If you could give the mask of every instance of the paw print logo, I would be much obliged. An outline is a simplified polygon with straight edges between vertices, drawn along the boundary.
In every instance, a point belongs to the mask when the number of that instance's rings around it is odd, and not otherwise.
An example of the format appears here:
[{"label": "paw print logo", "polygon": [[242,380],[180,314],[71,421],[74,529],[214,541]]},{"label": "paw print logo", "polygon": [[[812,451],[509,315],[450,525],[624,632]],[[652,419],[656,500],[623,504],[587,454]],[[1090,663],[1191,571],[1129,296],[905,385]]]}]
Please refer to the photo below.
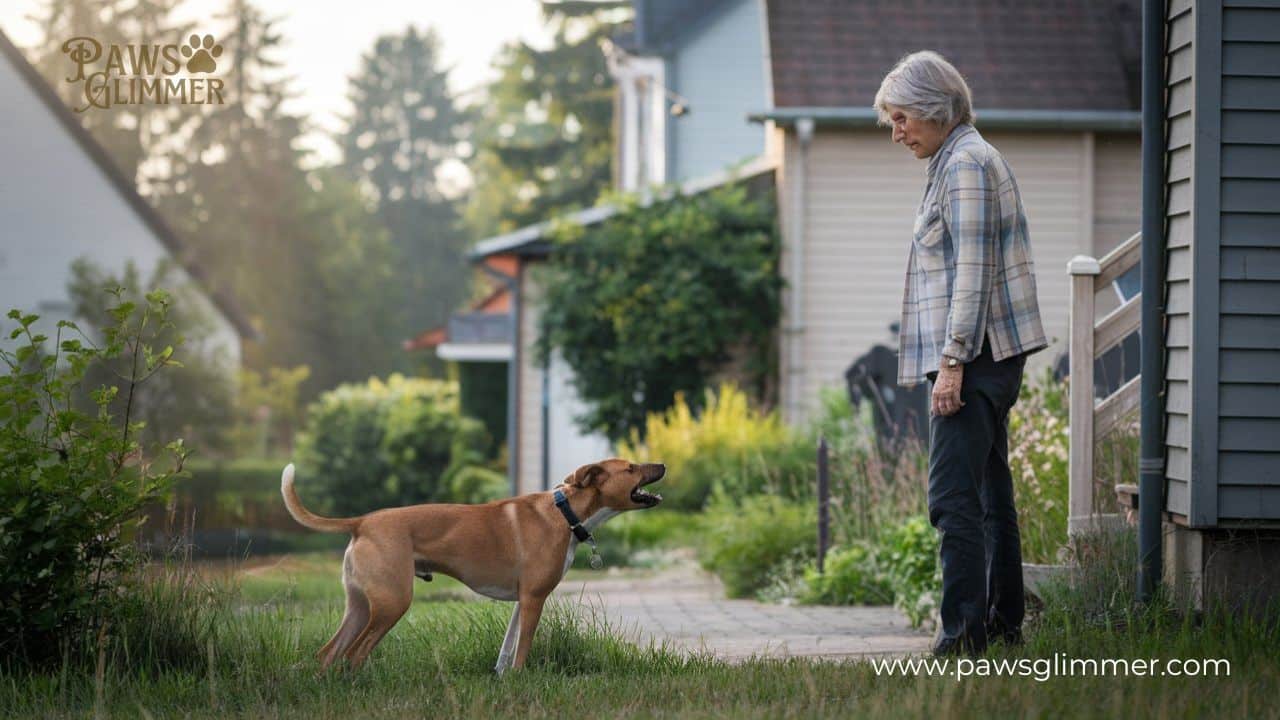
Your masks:
[{"label": "paw print logo", "polygon": [[188,40],[188,43],[180,48],[180,52],[184,57],[189,59],[186,65],[187,70],[192,73],[210,73],[216,70],[215,58],[219,58],[223,51],[223,47],[215,42],[212,34],[205,34],[202,40],[198,35],[192,34]]}]

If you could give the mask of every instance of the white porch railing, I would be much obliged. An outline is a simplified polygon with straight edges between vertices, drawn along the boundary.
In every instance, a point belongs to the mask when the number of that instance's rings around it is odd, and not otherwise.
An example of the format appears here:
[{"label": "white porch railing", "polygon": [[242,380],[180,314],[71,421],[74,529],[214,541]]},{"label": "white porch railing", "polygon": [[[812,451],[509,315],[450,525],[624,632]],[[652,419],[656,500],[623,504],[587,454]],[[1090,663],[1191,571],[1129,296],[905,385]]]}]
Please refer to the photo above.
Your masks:
[{"label": "white porch railing", "polygon": [[1128,298],[1122,305],[1095,322],[1095,294],[1113,283],[1124,273],[1139,263],[1141,256],[1141,234],[1137,233],[1099,260],[1081,254],[1068,262],[1068,271],[1072,278],[1070,315],[1069,458],[1069,497],[1068,530],[1070,535],[1099,526],[1101,519],[1095,511],[1094,494],[1094,444],[1138,407],[1140,379],[1137,375],[1107,397],[1095,401],[1094,380],[1094,360],[1121,342],[1140,327],[1141,293]]}]

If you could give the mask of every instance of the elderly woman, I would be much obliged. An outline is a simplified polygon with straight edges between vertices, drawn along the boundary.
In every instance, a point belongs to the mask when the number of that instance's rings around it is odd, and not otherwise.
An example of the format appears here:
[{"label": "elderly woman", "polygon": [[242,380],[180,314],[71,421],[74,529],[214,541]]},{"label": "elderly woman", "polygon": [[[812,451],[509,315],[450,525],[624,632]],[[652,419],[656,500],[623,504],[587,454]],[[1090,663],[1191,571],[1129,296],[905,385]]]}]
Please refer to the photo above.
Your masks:
[{"label": "elderly woman", "polygon": [[1020,541],[1008,457],[1007,418],[1020,390],[1026,355],[1048,346],[1040,319],[1027,223],[1015,179],[1003,156],[975,130],[970,90],[959,72],[938,53],[923,51],[906,56],[884,78],[874,101],[881,124],[892,126],[892,138],[928,164],[928,180],[916,215],[907,271],[899,339],[899,384],[908,386],[931,381],[928,499],[930,521],[941,534],[940,554],[943,579],[940,626],[934,654],[982,653],[990,640],[1020,643],[1024,609]]}]

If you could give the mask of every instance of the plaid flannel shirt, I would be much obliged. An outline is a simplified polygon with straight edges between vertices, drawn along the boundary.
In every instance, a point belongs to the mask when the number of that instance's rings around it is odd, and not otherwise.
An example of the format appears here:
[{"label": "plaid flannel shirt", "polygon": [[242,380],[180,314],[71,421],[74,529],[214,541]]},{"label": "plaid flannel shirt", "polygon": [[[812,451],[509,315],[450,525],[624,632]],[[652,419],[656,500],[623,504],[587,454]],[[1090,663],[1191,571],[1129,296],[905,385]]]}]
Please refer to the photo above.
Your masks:
[{"label": "plaid flannel shirt", "polygon": [[996,362],[1048,347],[1038,307],[1034,269],[1026,219],[1016,182],[1006,161],[970,124],[960,124],[953,130],[929,163],[929,181],[917,215],[907,269],[899,339],[899,385],[917,385],[939,367],[942,356],[955,357],[963,364],[973,360],[982,350],[984,337],[989,339]]}]

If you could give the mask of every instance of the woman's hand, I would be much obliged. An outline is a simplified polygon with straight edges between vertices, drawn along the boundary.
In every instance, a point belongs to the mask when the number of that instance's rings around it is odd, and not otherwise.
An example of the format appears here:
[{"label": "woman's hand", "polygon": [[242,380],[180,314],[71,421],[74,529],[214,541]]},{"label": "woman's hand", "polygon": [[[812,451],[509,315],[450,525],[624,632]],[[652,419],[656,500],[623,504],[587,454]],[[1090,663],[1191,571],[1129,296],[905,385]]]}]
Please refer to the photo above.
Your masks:
[{"label": "woman's hand", "polygon": [[939,370],[931,395],[931,404],[930,411],[931,415],[948,416],[955,415],[964,404],[961,400],[961,391],[963,376],[963,363],[953,368],[948,367],[944,364]]}]

